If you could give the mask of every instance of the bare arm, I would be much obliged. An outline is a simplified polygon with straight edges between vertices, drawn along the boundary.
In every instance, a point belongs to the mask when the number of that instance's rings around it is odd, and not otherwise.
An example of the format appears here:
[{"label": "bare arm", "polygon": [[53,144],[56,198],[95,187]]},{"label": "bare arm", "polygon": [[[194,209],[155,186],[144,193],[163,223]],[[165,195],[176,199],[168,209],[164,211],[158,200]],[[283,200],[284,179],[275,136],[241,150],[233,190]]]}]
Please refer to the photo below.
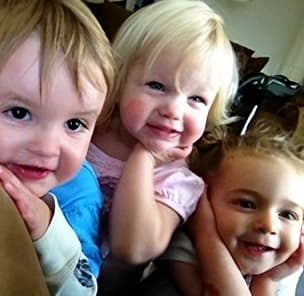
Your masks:
[{"label": "bare arm", "polygon": [[264,296],[262,295],[268,296],[275,295],[275,293],[277,286],[277,282],[275,281],[273,281],[269,278],[261,276],[259,276],[252,280],[252,282],[250,288],[252,295],[260,296]]},{"label": "bare arm", "polygon": [[[203,284],[207,283],[207,292],[205,287],[204,293],[223,295],[227,295],[231,285],[237,283],[239,278],[240,284],[244,289],[246,294],[259,296],[284,295],[293,295],[296,288],[297,280],[300,274],[299,269],[303,264],[304,257],[303,236],[302,233],[301,242],[297,251],[284,263],[263,274],[254,276],[253,275],[250,287],[250,293],[242,278],[236,273],[237,277],[233,281],[233,275],[227,275],[231,272],[218,267],[218,274],[216,274],[212,265],[220,264],[225,259],[221,256],[227,256],[227,264],[231,267],[236,264],[232,261],[229,265],[229,254],[224,249],[224,253],[220,252],[217,254],[216,250],[209,245],[216,236],[214,237],[216,233],[214,217],[210,216],[210,204],[208,207],[203,209],[199,207],[194,217],[190,220],[192,233],[196,232],[201,233],[199,237],[203,236],[207,238],[207,242],[203,242],[210,250],[207,254],[211,254],[210,258],[203,250],[198,251],[201,255],[201,261],[202,269],[207,273],[207,277],[198,269],[193,260],[189,257],[188,253],[192,254],[191,245],[185,242],[185,237],[179,237],[172,246],[171,252],[168,250],[164,257],[166,260],[164,265],[170,273],[172,277],[183,294],[191,296],[202,295],[202,290]],[[292,278],[288,277],[287,281],[279,285],[279,281],[292,274]],[[214,280],[207,280],[211,272],[214,273]],[[208,269],[206,258],[210,260],[212,269]],[[227,278],[229,282],[223,283],[223,278]],[[188,261],[188,263],[179,261],[179,258]],[[213,262],[212,256],[216,257]],[[211,284],[214,281],[216,285]]]},{"label": "bare arm", "polygon": [[142,144],[137,144],[127,161],[121,177],[117,186],[112,205],[110,231],[112,252],[118,257],[129,263],[136,264],[145,262],[159,255],[167,246],[174,230],[180,222],[180,218],[176,212],[155,200],[154,191],[153,176],[155,161],[151,153]]},{"label": "bare arm", "polygon": [[[36,196],[26,188],[22,182],[11,172],[6,168],[0,165],[0,179],[3,186],[14,202],[26,226],[34,244],[46,282],[52,295],[96,295],[97,289],[96,279],[90,270],[87,258],[82,254],[80,243],[76,235],[65,219],[55,199],[50,195],[46,195],[43,199]],[[65,239],[62,238],[64,234]]]},{"label": "bare arm", "polygon": [[200,201],[196,211],[190,222],[191,223],[190,228],[194,235],[195,247],[198,256],[201,273],[202,291],[202,295],[251,295],[250,291],[242,275],[226,247],[221,240],[216,229],[216,224],[212,209],[208,199],[205,197]]}]

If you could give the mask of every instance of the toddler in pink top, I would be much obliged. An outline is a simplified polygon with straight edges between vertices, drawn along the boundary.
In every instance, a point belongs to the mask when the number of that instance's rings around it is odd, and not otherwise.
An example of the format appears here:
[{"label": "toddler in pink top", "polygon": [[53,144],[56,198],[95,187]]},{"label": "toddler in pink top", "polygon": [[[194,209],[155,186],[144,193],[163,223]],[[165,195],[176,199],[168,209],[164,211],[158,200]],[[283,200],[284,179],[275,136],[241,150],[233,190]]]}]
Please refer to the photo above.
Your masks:
[{"label": "toddler in pink top", "polygon": [[[111,94],[117,102],[117,106],[107,124],[97,124],[87,158],[95,168],[105,195],[105,209],[103,229],[109,230],[110,236],[102,236],[106,239],[102,245],[105,261],[101,274],[102,281],[100,286],[102,295],[116,295],[116,288],[126,291],[122,282],[123,277],[121,271],[130,269],[114,260],[114,256],[126,263],[136,265],[148,262],[163,252],[167,246],[175,229],[191,215],[204,189],[204,183],[188,169],[186,159],[192,149],[193,143],[199,139],[204,131],[206,123],[213,125],[221,123],[226,117],[227,106],[236,89],[238,80],[235,58],[230,42],[223,29],[222,19],[201,1],[187,0],[169,0],[155,3],[136,12],[122,25],[113,42],[113,49],[117,58],[118,72],[116,90]],[[128,284],[132,282],[128,277]],[[110,248],[111,254],[107,256]]]}]

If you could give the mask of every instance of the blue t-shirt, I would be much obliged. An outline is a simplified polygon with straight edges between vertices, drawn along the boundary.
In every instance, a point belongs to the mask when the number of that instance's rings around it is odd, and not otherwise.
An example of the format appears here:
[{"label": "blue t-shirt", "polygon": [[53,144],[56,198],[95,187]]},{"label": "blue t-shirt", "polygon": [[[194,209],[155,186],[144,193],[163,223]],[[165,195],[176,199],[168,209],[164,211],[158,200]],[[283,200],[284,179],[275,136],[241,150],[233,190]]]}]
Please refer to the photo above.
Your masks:
[{"label": "blue t-shirt", "polygon": [[102,259],[100,247],[101,220],[101,216],[103,205],[103,197],[97,177],[94,170],[87,160],[86,160],[81,169],[75,177],[66,183],[53,189],[51,192],[56,196],[60,207],[66,219],[77,235],[81,243],[83,252],[88,258],[92,272],[97,278],[102,264]]}]

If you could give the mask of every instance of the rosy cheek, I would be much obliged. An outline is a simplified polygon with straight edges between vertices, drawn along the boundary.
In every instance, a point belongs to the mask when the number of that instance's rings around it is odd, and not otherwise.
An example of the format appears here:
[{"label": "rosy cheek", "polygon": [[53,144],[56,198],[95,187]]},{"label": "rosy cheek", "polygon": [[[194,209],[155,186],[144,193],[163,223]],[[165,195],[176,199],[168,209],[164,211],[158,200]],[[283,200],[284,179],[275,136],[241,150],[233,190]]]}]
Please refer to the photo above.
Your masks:
[{"label": "rosy cheek", "polygon": [[133,100],[129,102],[125,105],[125,111],[133,114],[133,116],[137,117],[142,114],[145,113],[146,108],[147,104],[141,100]]},{"label": "rosy cheek", "polygon": [[191,129],[192,137],[192,141],[194,142],[198,140],[202,135],[205,129],[205,123],[199,122],[201,123],[196,124],[196,125],[194,124],[191,126],[192,130]]},{"label": "rosy cheek", "polygon": [[122,105],[121,106],[121,116],[125,124],[125,125],[129,125],[136,126],[139,124],[141,124],[144,119],[145,121],[145,115],[147,111],[147,103],[140,100],[129,100],[131,101],[126,103]]}]

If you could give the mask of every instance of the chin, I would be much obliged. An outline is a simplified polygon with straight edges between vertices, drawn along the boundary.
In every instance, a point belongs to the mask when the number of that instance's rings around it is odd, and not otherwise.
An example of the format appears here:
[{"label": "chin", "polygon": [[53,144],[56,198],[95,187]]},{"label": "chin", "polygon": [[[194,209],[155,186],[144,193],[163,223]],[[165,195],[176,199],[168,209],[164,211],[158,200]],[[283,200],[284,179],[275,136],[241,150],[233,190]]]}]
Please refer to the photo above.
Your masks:
[{"label": "chin", "polygon": [[162,153],[166,152],[167,153],[175,147],[171,144],[160,142],[153,142],[145,141],[147,142],[143,142],[146,148],[153,152],[159,154],[157,153]]},{"label": "chin", "polygon": [[244,275],[258,275],[263,273],[271,269],[273,267],[267,266],[252,266],[248,268],[241,268],[241,273]]},{"label": "chin", "polygon": [[30,192],[39,198],[44,196],[46,194],[53,188],[55,187],[55,185],[43,184],[28,184],[24,183],[24,184]]}]

